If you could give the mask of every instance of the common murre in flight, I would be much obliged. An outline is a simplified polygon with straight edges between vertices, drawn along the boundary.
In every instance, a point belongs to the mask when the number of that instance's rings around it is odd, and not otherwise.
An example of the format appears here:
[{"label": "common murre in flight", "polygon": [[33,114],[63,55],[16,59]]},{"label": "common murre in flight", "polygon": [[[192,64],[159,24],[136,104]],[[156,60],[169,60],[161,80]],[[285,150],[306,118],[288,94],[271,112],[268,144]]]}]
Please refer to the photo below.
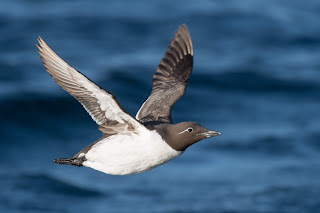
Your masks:
[{"label": "common murre in flight", "polygon": [[80,102],[95,122],[99,125],[99,129],[103,134],[102,138],[84,148],[72,158],[61,158],[53,161],[56,163],[90,167],[101,172],[113,175],[126,175],[144,172],[154,168],[171,160],[180,155],[191,145],[203,139],[219,135],[222,133],[215,131],[211,131],[194,122],[184,122],[172,125],[171,112],[173,106],[185,93],[189,77],[193,68],[193,47],[190,35],[186,25],[182,25],[175,34],[175,38],[172,40],[153,77],[152,88],[151,94],[143,104],[134,118],[125,111],[115,97],[109,92],[103,89],[68,64],[62,59],[45,43],[41,37],[38,38],[39,45],[37,45],[43,63],[47,71],[63,89],[67,91]]}]

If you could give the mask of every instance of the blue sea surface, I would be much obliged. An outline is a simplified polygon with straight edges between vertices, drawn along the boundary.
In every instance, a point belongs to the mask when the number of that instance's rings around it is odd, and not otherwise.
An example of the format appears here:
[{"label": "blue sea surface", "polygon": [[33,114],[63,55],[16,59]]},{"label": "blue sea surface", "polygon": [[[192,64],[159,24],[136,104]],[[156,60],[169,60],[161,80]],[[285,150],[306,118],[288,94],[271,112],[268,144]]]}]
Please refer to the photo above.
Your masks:
[{"label": "blue sea surface", "polygon": [[[176,213],[206,212],[221,213],[316,213],[320,211],[320,0],[301,1],[297,0],[285,1],[234,0],[226,1],[211,0],[197,1],[186,0],[172,1],[167,0],[157,1],[85,1],[66,1],[13,0],[0,2],[0,213],[23,213],[46,212],[67,213],[82,212],[103,213],[107,212]],[[111,176],[88,168],[59,165],[52,162],[55,158],[70,157],[101,136],[95,123],[77,101],[57,85],[45,70],[39,57],[35,44],[39,35],[66,61],[102,87],[115,95],[126,110],[134,116],[151,91],[152,77],[179,25],[186,23],[193,39],[194,51],[194,67],[186,94],[173,108],[173,122],[195,121],[210,129],[222,132],[221,136],[204,140],[192,146],[180,157],[166,164],[145,173],[128,176]]]}]

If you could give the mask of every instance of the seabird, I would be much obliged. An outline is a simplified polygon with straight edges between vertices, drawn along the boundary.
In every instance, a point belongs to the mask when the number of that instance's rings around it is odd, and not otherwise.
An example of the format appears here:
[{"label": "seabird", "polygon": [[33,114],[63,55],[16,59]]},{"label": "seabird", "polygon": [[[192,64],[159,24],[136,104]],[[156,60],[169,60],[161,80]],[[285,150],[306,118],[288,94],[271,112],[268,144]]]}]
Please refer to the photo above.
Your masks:
[{"label": "seabird", "polygon": [[215,131],[211,131],[194,122],[183,122],[176,124],[172,124],[171,111],[173,106],[185,93],[189,78],[193,68],[193,47],[190,35],[186,25],[182,25],[175,34],[153,77],[152,88],[151,94],[143,104],[134,118],[123,109],[114,95],[98,86],[84,75],[69,65],[54,52],[44,41],[41,37],[38,38],[39,46],[37,43],[38,50],[46,70],[62,88],[68,92],[80,102],[95,122],[99,125],[99,130],[104,134],[100,139],[84,148],[72,158],[62,158],[54,160],[55,163],[89,167],[107,174],[116,175],[127,175],[139,173],[147,171],[165,163],[175,158],[180,155],[191,145],[203,139],[219,135],[222,133]]}]

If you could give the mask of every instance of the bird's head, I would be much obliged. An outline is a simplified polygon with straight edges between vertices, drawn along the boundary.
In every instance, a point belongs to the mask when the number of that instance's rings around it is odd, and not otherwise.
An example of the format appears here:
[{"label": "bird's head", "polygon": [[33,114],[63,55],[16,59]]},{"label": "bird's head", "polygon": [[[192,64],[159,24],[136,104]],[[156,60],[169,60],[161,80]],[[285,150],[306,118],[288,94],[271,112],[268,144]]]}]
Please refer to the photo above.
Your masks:
[{"label": "bird's head", "polygon": [[207,129],[199,124],[194,122],[182,122],[177,124],[168,126],[165,139],[169,145],[173,148],[178,151],[183,151],[188,147],[193,144],[203,139],[220,135],[221,133],[216,131],[212,131]]}]

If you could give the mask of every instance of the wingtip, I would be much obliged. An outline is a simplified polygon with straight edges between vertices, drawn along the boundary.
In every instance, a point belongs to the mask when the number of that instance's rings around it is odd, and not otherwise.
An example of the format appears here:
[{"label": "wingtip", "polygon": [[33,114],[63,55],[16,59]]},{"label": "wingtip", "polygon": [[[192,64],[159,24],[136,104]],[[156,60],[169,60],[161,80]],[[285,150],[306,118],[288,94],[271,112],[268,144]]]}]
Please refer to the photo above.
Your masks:
[{"label": "wingtip", "polygon": [[183,24],[179,27],[182,28],[187,28],[187,25],[185,24]]},{"label": "wingtip", "polygon": [[36,48],[37,46],[39,50],[41,43],[40,45],[40,41],[41,37],[39,35],[37,38],[37,42],[39,42],[35,44],[36,46]]},{"label": "wingtip", "polygon": [[186,24],[182,24],[179,28],[179,31],[183,32],[184,31],[189,33],[189,32],[188,28]]},{"label": "wingtip", "polygon": [[46,45],[46,43],[42,38],[41,36],[38,36],[37,40],[39,44],[40,47],[44,47],[42,46]]},{"label": "wingtip", "polygon": [[188,41],[188,42],[190,46],[190,50],[189,50],[191,55],[193,56],[193,45],[190,33],[186,24],[182,24],[179,28],[179,32],[185,36]]}]

